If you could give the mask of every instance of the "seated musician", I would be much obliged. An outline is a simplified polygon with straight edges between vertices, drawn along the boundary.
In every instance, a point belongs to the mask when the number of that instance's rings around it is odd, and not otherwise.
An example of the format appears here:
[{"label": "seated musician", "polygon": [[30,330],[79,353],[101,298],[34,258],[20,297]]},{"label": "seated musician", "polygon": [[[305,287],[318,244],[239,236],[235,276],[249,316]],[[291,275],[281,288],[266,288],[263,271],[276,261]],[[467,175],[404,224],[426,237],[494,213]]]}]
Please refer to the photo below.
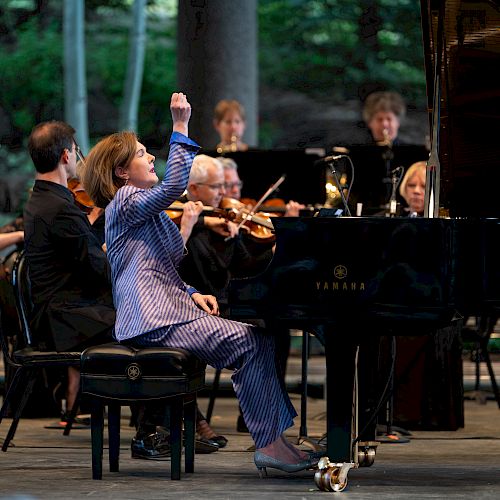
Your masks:
[{"label": "seated musician", "polygon": [[244,107],[237,100],[222,100],[215,106],[213,124],[219,135],[220,140],[216,147],[218,153],[240,151],[244,151],[248,150],[248,145],[241,141],[246,127]]},{"label": "seated musician", "polygon": [[[237,200],[241,200],[241,189],[243,186],[243,182],[240,178],[238,172],[238,165],[232,158],[218,157],[217,160],[221,161],[224,171],[224,178],[225,196]],[[300,211],[305,206],[291,199],[285,206],[284,216],[291,217],[299,216]]]},{"label": "seated musician", "polygon": [[394,92],[375,92],[367,96],[364,104],[363,113],[363,118],[371,134],[371,138],[373,143],[384,146],[399,145],[398,134],[401,122],[406,113],[406,106],[402,97],[398,94]]},{"label": "seated musician", "polygon": [[314,458],[292,446],[283,436],[283,432],[292,425],[296,413],[276,374],[273,339],[250,325],[220,318],[216,297],[202,294],[182,281],[176,269],[184,255],[184,245],[179,230],[164,211],[183,193],[198,146],[187,137],[191,108],[183,93],[174,93],[171,100],[173,131],[165,178],[157,188],[151,189],[159,181],[154,169],[154,158],[131,132],[116,133],[102,140],[90,151],[82,178],[86,190],[98,206],[106,207],[106,238],[108,255],[113,277],[113,292],[117,313],[115,335],[118,340],[132,342],[138,346],[166,346],[186,349],[214,367],[235,369],[232,380],[248,426],[256,445],[254,460],[258,470],[272,467],[291,472],[305,469],[314,464]]},{"label": "seated musician", "polygon": [[421,161],[413,164],[409,167],[399,187],[400,194],[405,200],[408,206],[405,210],[410,217],[414,217],[423,216],[424,210],[424,202],[426,179],[426,161]]},{"label": "seated musician", "polygon": [[[198,215],[185,211],[181,221],[181,232],[185,239],[188,253],[181,263],[179,271],[184,280],[199,290],[217,297],[222,315],[226,314],[227,304],[227,287],[232,276],[255,274],[264,269],[273,256],[269,250],[265,255],[255,258],[248,251],[238,232],[236,224],[230,221],[225,221],[226,231],[214,231],[211,227],[206,225],[207,216],[198,219]],[[195,202],[200,211],[202,206],[219,207],[225,192],[224,174],[222,165],[217,159],[204,155],[197,155],[194,160],[190,173],[186,193],[181,200]]]},{"label": "seated musician", "polygon": [[[74,140],[74,129],[63,122],[52,121],[38,124],[31,133],[28,146],[36,171],[35,183],[32,194],[24,209],[25,251],[29,269],[33,306],[31,328],[40,350],[79,351],[89,346],[110,341],[115,318],[115,313],[110,286],[110,271],[106,256],[93,233],[88,218],[75,204],[67,182],[76,175],[77,146]],[[71,366],[68,370],[68,382],[66,412],[72,410],[79,387],[79,371]],[[66,421],[67,413],[61,420]]]}]

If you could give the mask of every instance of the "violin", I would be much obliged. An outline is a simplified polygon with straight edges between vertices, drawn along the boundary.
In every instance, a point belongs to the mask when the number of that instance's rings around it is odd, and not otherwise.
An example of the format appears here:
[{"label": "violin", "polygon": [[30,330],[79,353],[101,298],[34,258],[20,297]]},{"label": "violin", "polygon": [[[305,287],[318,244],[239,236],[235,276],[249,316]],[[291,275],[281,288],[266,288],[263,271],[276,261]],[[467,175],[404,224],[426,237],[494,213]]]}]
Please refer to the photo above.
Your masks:
[{"label": "violin", "polygon": [[68,180],[68,188],[72,193],[75,200],[76,205],[84,212],[89,215],[96,206],[85,191],[83,187],[78,178],[72,178]]},{"label": "violin", "polygon": [[274,242],[275,240],[274,227],[271,220],[271,214],[263,212],[257,214],[253,214],[244,203],[235,199],[227,197],[223,197],[220,204],[221,209],[226,210],[228,219],[235,223],[253,239],[257,242],[265,243]]},{"label": "violin", "polygon": [[[181,219],[184,211],[184,207],[185,203],[179,201],[175,201],[164,211],[172,220],[176,225],[180,225]],[[205,215],[211,215],[220,217],[227,218],[227,214],[225,210],[217,208],[210,206],[204,205],[202,212]]]},{"label": "violin", "polygon": [[[224,197],[221,201],[219,208],[208,206],[203,206],[203,214],[219,217],[223,218],[240,226],[240,228],[256,241],[263,243],[274,242],[275,238],[274,232],[274,228],[270,219],[270,214],[261,213],[257,214],[251,214],[250,210],[241,202],[232,198]],[[184,209],[184,203],[176,201],[171,205],[165,211],[175,224],[180,225],[180,223]]]}]

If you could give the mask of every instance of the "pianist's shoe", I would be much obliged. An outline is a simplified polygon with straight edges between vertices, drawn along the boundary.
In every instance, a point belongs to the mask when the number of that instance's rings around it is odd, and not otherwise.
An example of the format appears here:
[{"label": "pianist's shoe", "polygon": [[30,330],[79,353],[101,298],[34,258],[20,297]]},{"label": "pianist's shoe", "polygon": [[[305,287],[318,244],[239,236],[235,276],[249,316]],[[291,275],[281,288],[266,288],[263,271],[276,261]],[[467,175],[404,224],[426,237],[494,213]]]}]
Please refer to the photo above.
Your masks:
[{"label": "pianist's shoe", "polygon": [[283,462],[267,455],[258,450],[254,453],[254,462],[258,470],[260,478],[262,478],[267,475],[266,467],[277,469],[286,472],[296,472],[312,468],[316,466],[319,459],[310,457],[299,462],[291,464]]}]

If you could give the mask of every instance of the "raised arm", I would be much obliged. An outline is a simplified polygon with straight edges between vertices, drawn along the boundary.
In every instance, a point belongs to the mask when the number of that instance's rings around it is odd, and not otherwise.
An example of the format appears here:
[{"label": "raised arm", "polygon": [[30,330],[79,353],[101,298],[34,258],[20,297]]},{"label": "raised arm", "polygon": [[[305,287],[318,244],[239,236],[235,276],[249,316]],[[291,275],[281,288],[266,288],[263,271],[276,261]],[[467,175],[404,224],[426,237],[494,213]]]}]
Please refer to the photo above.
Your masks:
[{"label": "raised arm", "polygon": [[[128,184],[119,190],[116,195],[119,200],[119,210],[123,218],[133,225],[141,224],[149,218],[168,208],[184,191],[186,187],[193,159],[199,149],[198,145],[187,137],[189,120],[191,113],[191,107],[184,94],[180,93],[173,93],[171,100],[171,112],[173,123],[173,131],[170,143],[170,149],[164,179],[155,189],[144,189],[141,185],[134,184],[133,178],[130,178]],[[128,170],[123,168],[123,177],[128,179]],[[153,156],[149,156],[154,160]]]}]

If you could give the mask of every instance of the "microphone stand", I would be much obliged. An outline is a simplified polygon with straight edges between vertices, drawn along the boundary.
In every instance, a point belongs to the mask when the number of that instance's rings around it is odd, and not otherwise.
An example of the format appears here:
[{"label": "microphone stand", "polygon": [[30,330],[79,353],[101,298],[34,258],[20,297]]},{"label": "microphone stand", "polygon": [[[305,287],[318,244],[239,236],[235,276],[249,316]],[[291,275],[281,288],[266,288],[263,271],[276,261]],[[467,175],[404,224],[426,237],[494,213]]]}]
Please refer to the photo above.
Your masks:
[{"label": "microphone stand", "polygon": [[340,194],[345,211],[346,215],[350,217],[351,213],[341,185],[335,165],[336,161],[338,160],[332,160],[328,162],[327,161],[328,166],[330,169],[332,174],[335,181],[336,186]]},{"label": "microphone stand", "polygon": [[395,217],[397,214],[397,207],[396,190],[399,185],[403,175],[404,170],[403,167],[398,167],[391,172],[391,182],[392,186],[391,195],[389,201],[388,211],[386,216],[391,217]]}]

